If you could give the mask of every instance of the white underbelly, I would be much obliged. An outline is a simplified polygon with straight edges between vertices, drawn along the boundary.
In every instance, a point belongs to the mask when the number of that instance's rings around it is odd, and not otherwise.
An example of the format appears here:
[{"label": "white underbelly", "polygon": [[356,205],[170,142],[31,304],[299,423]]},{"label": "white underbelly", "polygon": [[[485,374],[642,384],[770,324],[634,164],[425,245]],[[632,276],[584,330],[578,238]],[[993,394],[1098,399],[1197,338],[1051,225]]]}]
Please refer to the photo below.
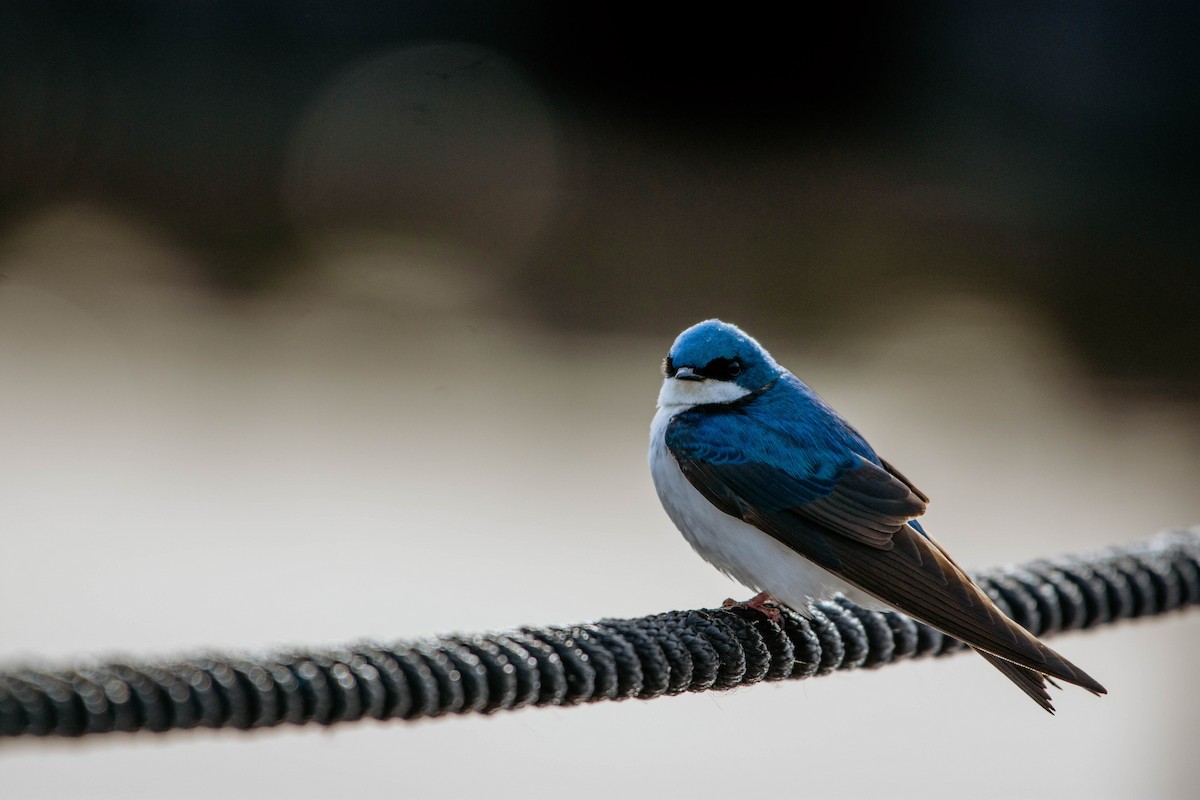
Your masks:
[{"label": "white underbelly", "polygon": [[679,408],[660,408],[652,423],[649,459],[652,477],[659,497],[668,515],[689,543],[701,557],[731,578],[757,592],[764,592],[800,613],[808,615],[811,602],[829,599],[840,594],[864,607],[881,610],[889,608],[876,599],[852,586],[752,525],[721,511],[692,486],[665,445],[666,425]]}]

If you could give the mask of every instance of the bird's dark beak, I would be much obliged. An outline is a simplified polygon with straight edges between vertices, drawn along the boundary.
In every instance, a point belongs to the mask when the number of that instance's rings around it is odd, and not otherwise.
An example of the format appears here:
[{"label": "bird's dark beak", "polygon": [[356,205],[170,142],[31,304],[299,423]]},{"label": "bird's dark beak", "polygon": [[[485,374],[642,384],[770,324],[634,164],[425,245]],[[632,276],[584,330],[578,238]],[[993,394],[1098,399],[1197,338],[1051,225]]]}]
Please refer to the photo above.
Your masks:
[{"label": "bird's dark beak", "polygon": [[678,380],[695,381],[704,381],[705,377],[695,372],[692,368],[686,367],[679,367],[675,374],[674,378]]}]

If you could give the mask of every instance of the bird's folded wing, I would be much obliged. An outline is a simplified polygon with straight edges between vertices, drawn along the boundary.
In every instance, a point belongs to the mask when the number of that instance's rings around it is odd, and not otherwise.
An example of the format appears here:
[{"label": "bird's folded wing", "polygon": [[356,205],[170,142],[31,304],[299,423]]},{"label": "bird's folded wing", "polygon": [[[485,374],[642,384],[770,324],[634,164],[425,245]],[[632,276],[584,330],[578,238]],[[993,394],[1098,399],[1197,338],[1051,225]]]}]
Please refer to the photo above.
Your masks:
[{"label": "bird's folded wing", "polygon": [[[851,447],[869,451],[864,442],[817,440],[758,424],[746,417],[683,413],[677,416],[668,428],[666,444],[689,479],[713,504],[738,517],[744,508],[771,512],[785,510],[799,515],[845,537],[879,549],[891,549],[891,536],[925,511],[927,499],[904,480]],[[717,444],[741,441],[742,447]]]}]

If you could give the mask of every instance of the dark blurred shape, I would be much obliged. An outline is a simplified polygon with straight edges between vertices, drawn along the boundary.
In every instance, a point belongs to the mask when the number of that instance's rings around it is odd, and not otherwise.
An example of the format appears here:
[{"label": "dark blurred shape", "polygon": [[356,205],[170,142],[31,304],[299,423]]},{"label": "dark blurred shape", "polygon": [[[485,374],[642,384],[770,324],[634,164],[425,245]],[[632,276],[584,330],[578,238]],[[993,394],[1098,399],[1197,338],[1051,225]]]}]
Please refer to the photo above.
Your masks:
[{"label": "dark blurred shape", "polygon": [[371,228],[404,232],[410,237],[437,241],[461,251],[477,251],[482,268],[498,269],[522,260],[544,230],[556,204],[559,158],[558,126],[541,96],[514,64],[495,50],[457,41],[406,45],[354,62],[319,89],[294,131],[281,187],[282,198],[298,228]]},{"label": "dark blurred shape", "polygon": [[855,134],[862,125],[873,125],[899,100],[915,66],[913,32],[923,14],[895,2],[844,5],[830,4],[798,18],[804,9],[792,7],[738,9],[729,5],[703,11],[697,6],[655,10],[630,4],[548,4],[531,18],[530,64],[561,96],[601,102],[608,112],[633,116],[643,125],[685,126],[702,139],[714,133],[737,134],[742,145],[757,138],[835,132]]},{"label": "dark blurred shape", "polygon": [[[1033,307],[1056,321],[1096,375],[1119,382],[1200,395],[1200,293],[1196,285],[1200,53],[1194,45],[1200,8],[1186,3],[1002,6],[973,2],[910,7],[894,3],[826,7],[796,21],[797,11],[725,6],[717,13],[636,6],[534,2],[364,2],[339,6],[313,2],[169,4],[130,1],[97,5],[77,2],[7,3],[0,15],[0,232],[52,204],[84,198],[142,217],[200,256],[209,285],[225,293],[263,292],[293,278],[304,237],[347,225],[437,241],[482,254],[473,268],[495,272],[528,312],[559,328],[673,330],[717,313],[808,337],[886,331],[899,315],[917,313],[930,293],[984,294]],[[501,89],[422,100],[437,82],[411,53],[430,47],[476,53],[506,78]],[[390,64],[387,80],[337,96],[348,69]],[[392,159],[389,137],[427,123],[446,130]],[[322,108],[342,133],[331,138],[305,127]]]}]

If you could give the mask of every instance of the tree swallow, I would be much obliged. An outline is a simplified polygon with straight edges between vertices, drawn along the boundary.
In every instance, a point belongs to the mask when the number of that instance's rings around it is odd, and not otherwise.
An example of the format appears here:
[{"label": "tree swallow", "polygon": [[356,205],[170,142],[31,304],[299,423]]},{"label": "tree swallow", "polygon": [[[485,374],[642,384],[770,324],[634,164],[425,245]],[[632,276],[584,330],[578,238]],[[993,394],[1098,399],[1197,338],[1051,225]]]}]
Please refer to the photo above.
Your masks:
[{"label": "tree swallow", "polygon": [[664,362],[664,379],[651,429],[649,463],[657,492],[666,512],[698,554],[728,576],[760,594],[745,604],[768,613],[763,603],[773,600],[809,617],[811,603],[842,595],[865,608],[898,610],[970,645],[1047,711],[1053,712],[1045,679],[1058,679],[1104,695],[1104,687],[1006,616],[917,522],[929,500],[903,474],[879,457],[861,435],[802,381],[778,364],[758,342],[733,325],[715,319],[699,323],[679,334]]}]

